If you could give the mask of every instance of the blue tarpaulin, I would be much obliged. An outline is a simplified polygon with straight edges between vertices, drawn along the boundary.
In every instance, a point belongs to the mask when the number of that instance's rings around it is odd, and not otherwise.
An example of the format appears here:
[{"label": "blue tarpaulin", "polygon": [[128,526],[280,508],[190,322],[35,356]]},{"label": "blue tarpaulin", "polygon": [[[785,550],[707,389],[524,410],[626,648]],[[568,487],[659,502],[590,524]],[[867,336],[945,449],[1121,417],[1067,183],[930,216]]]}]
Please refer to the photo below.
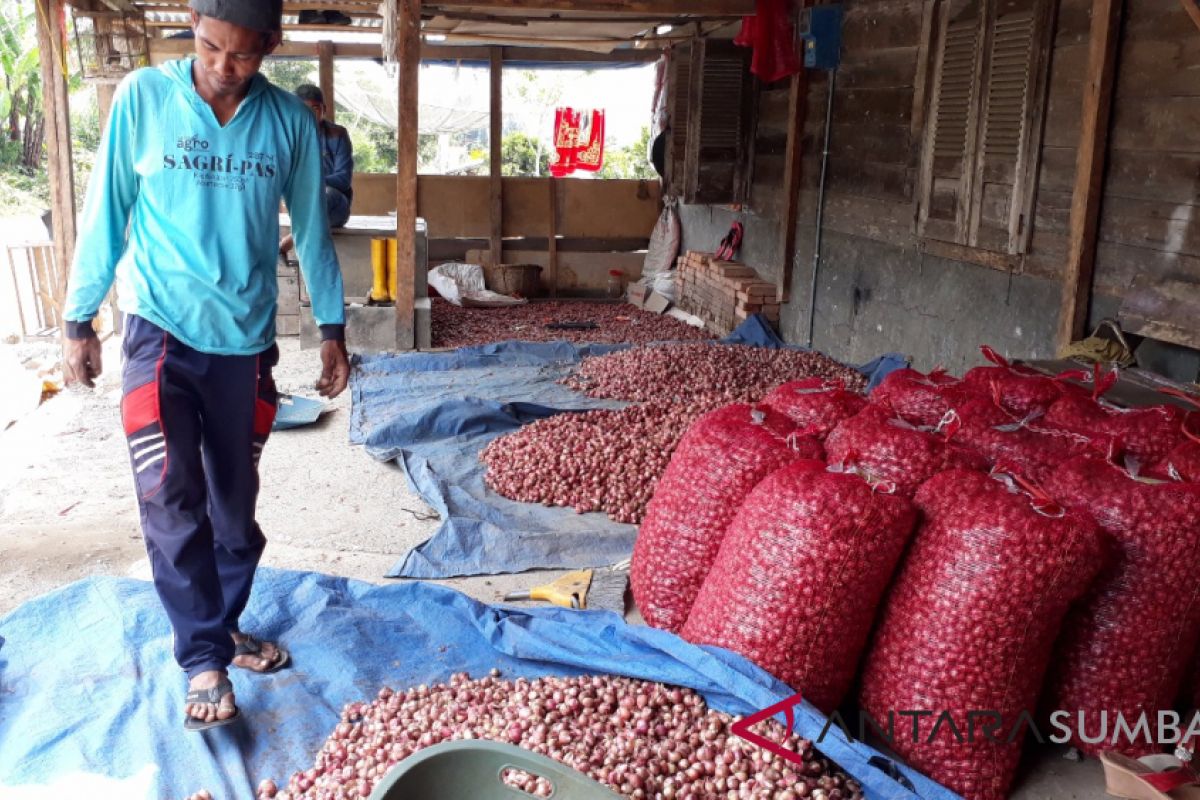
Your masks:
[{"label": "blue tarpaulin", "polygon": [[[479,453],[493,439],[534,420],[569,411],[622,407],[623,403],[590,399],[556,383],[572,372],[583,358],[624,349],[625,345],[574,345],[566,342],[546,343],[504,342],[443,353],[382,356],[362,359],[353,373],[351,441],[364,444],[376,459],[399,462],[411,487],[441,516],[442,522],[432,537],[403,556],[388,577],[443,578],[467,575],[510,573],[540,568],[583,568],[609,565],[631,555],[636,527],[611,521],[604,513],[577,514],[572,510],[511,501],[486,489]],[[776,348],[787,347],[758,315],[746,321],[724,342]],[[874,384],[907,362],[899,355],[887,355],[859,368]]]},{"label": "blue tarpaulin", "polygon": [[[384,684],[399,688],[444,681],[460,670],[477,676],[496,666],[508,677],[599,673],[629,676],[695,688],[716,710],[746,715],[791,695],[790,689],[744,659],[724,650],[691,645],[671,634],[644,626],[629,626],[611,612],[578,612],[555,608],[520,610],[486,606],[448,588],[417,582],[381,586],[311,573],[261,569],[243,623],[244,629],[285,642],[295,665],[275,675],[255,675],[237,669],[232,676],[244,720],[200,735],[183,731],[184,677],[172,659],[170,628],[150,582],[93,577],[27,603],[0,620],[0,788],[5,798],[76,796],[63,788],[77,773],[106,777],[111,783],[78,796],[162,799],[179,798],[205,787],[219,800],[245,800],[264,777],[283,783],[293,772],[308,768],[348,702],[371,699]],[[918,792],[912,793],[868,762],[879,755],[864,744],[848,743],[834,726],[819,749],[863,784],[870,800],[954,800],[956,796],[912,771],[903,770]],[[825,724],[819,712],[806,705],[796,711],[796,731],[815,741]]]}]

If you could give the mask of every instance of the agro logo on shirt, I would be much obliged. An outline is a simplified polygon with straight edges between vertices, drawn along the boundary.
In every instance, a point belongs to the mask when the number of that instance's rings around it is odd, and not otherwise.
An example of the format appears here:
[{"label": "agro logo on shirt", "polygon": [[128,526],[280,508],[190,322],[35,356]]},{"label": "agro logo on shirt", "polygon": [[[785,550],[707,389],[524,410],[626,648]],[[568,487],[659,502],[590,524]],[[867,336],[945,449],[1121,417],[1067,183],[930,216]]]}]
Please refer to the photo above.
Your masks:
[{"label": "agro logo on shirt", "polygon": [[163,157],[163,168],[169,170],[189,171],[193,174],[197,185],[202,187],[245,191],[248,181],[258,179],[273,179],[277,173],[276,159],[273,154],[262,152],[248,152],[240,156],[232,153],[222,154],[210,151],[212,143],[193,134],[192,136],[177,139],[175,152],[166,152]]}]

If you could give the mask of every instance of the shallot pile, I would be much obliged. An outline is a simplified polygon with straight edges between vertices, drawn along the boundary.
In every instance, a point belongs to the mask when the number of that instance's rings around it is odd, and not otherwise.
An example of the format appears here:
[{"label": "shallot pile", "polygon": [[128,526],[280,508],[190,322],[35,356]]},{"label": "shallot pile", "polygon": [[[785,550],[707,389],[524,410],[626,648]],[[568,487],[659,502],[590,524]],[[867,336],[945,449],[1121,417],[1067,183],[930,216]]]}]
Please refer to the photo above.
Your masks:
[{"label": "shallot pile", "polygon": [[560,414],[533,423],[489,443],[479,456],[487,467],[485,479],[488,488],[512,500],[573,508],[579,513],[604,510],[615,522],[639,523],[680,437],[702,414],[724,405],[724,399],[701,395],[688,404],[656,402],[619,409]]},{"label": "shallot pile", "polygon": [[[366,798],[392,767],[416,751],[447,740],[484,739],[509,743],[558,760],[629,798],[744,798],[862,800],[861,788],[816,752],[810,742],[786,732],[772,719],[754,730],[802,757],[802,766],[750,743],[729,732],[734,717],[707,709],[701,696],[690,690],[614,676],[548,677],[507,681],[494,668],[489,676],[473,680],[465,673],[453,675],[447,684],[421,685],[404,692],[383,688],[373,702],[352,703],[344,708],[341,721],[318,753],[312,768],[293,774],[282,790],[269,780],[260,785],[258,797],[278,800]],[[547,780],[510,772],[505,781],[534,796],[549,797],[552,789]]]},{"label": "shallot pile", "polygon": [[808,377],[818,377],[841,381],[851,391],[862,391],[866,385],[866,378],[855,370],[818,353],[736,345],[683,344],[641,347],[604,356],[585,359],[575,374],[561,381],[566,385],[591,397],[642,402],[654,400],[688,401],[696,393],[722,394],[728,402],[758,402],[772,389],[786,382]]},{"label": "shallot pile", "polygon": [[[432,347],[454,348],[484,344],[511,339],[536,342],[565,340],[577,343],[636,344],[667,341],[691,341],[712,339],[712,334],[667,315],[659,315],[625,304],[571,301],[546,301],[504,308],[462,308],[441,299],[434,299],[431,313]],[[595,328],[571,329],[546,328],[551,323],[593,323]]]},{"label": "shallot pile", "polygon": [[620,410],[564,414],[534,423],[490,443],[480,457],[487,466],[486,483],[494,492],[514,500],[572,507],[579,512],[604,511],[615,521],[638,524],[682,434],[701,415],[735,402],[756,402],[788,380],[812,376],[834,379],[857,391],[866,384],[863,375],[822,355],[737,345],[680,344],[644,347],[584,360],[575,374],[561,382],[590,396],[643,403]]}]

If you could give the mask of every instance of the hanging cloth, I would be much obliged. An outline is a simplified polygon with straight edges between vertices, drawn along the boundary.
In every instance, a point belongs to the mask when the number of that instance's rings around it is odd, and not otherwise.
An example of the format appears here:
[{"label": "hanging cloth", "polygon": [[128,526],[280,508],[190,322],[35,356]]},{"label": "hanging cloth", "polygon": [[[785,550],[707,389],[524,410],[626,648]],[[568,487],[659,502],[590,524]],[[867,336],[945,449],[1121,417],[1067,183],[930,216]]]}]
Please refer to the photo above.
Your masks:
[{"label": "hanging cloth", "polygon": [[734,44],[753,48],[751,72],[764,82],[769,83],[800,72],[801,64],[795,48],[795,33],[790,14],[793,0],[757,0],[756,15],[744,17],[740,32],[734,40]]},{"label": "hanging cloth", "polygon": [[550,173],[556,177],[563,177],[579,170],[596,172],[603,167],[604,133],[604,110],[581,111],[568,107],[556,108],[555,118],[554,151],[550,165]]}]

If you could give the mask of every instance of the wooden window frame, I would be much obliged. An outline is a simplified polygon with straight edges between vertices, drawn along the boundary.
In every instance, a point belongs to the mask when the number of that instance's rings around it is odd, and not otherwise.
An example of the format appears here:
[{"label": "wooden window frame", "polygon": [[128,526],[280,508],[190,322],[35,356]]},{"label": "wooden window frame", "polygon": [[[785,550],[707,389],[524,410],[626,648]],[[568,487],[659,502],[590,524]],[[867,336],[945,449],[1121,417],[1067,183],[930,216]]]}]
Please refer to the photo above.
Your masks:
[{"label": "wooden window frame", "polygon": [[[679,61],[671,68],[668,106],[671,110],[671,132],[666,181],[668,192],[688,204],[733,205],[749,202],[757,120],[758,84],[749,71],[750,51],[723,40],[696,38],[676,49],[672,56]],[[714,114],[738,114],[737,144],[717,160],[732,165],[732,174],[728,186],[706,187],[702,181],[702,162],[712,157],[703,151],[702,143],[708,138],[704,122]],[[705,93],[706,65],[710,52],[718,52],[724,62],[735,58],[741,65],[740,106],[733,108],[706,111]]]},{"label": "wooden window frame", "polygon": [[923,107],[915,110],[922,122],[919,183],[915,215],[920,250],[931,254],[1010,272],[1021,271],[1029,247],[1033,224],[1052,56],[1057,0],[1036,0],[1029,60],[1029,78],[1023,130],[1016,162],[1007,241],[1002,249],[979,242],[983,196],[984,143],[983,122],[989,97],[991,63],[996,33],[994,10],[1002,0],[974,0],[979,9],[977,59],[966,135],[967,141],[962,169],[966,170],[965,189],[961,197],[955,240],[928,232],[927,225],[933,178],[933,154],[944,45],[954,0],[930,0],[928,34],[922,45],[928,54],[917,95]]}]

